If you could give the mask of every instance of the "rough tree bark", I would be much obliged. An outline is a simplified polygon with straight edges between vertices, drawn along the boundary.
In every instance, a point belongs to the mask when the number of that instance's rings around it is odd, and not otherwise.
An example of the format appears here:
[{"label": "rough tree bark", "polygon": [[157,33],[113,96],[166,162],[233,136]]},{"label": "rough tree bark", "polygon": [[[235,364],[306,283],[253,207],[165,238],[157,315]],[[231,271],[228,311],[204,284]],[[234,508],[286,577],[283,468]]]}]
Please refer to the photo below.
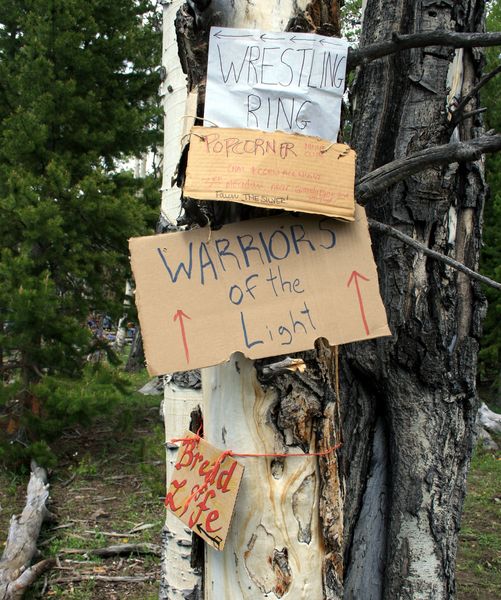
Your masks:
[{"label": "rough tree bark", "polygon": [[[450,598],[455,594],[454,567],[467,470],[473,446],[477,405],[475,385],[476,363],[484,301],[477,283],[422,254],[417,256],[405,243],[373,231],[373,246],[379,269],[381,289],[393,335],[391,339],[348,347],[342,352],[347,375],[343,381],[345,457],[351,468],[347,476],[347,505],[345,529],[349,587],[355,576],[348,552],[357,547],[356,518],[378,493],[385,496],[386,509],[378,514],[387,521],[386,539],[382,540],[381,583],[383,598]],[[410,50],[370,63],[359,71],[353,96],[354,107],[352,144],[358,153],[357,169],[359,177],[386,163],[425,148],[479,136],[482,131],[477,117],[467,118],[454,130],[445,104],[466,95],[478,79],[482,65],[481,54],[477,50],[452,51],[446,47],[432,47]],[[482,160],[470,163],[430,169],[415,174],[367,203],[368,215],[475,269],[478,263],[482,210],[485,193]],[[393,31],[402,34],[440,30],[473,32],[482,30],[484,2],[468,1],[386,2],[375,0],[366,3],[361,46],[391,38]],[[378,415],[382,416],[387,457],[384,465],[388,486],[373,489],[366,485],[375,438],[371,424]],[[367,423],[355,440],[356,421]],[[477,102],[472,100],[468,109],[477,108]],[[368,547],[367,560],[375,561]],[[364,399],[363,403],[352,401],[353,397]]]},{"label": "rough tree bark", "polygon": [[[436,600],[455,596],[454,567],[466,475],[474,442],[476,412],[475,367],[484,303],[478,282],[374,227],[371,233],[382,293],[394,337],[340,348],[340,395],[336,394],[337,374],[335,355],[322,339],[313,351],[301,354],[307,368],[304,373],[279,371],[270,379],[266,366],[278,359],[253,362],[236,355],[228,364],[203,371],[205,435],[213,444],[246,452],[319,451],[343,439],[342,450],[326,459],[301,459],[301,464],[267,459],[247,463],[242,498],[224,555],[206,550],[205,589],[206,599],[316,598]],[[424,46],[420,37],[419,48],[407,48],[373,61],[371,55],[358,66],[352,98],[352,145],[358,153],[357,180],[387,163],[436,146],[477,138],[483,133],[478,115],[451,119],[450,112],[479,80],[483,59],[478,49],[454,49],[434,38],[435,46]],[[481,215],[485,192],[482,159],[411,172],[404,180],[389,182],[365,201],[369,217],[404,233],[429,248],[476,269],[481,235]],[[192,1],[179,5],[175,29],[191,102],[202,113],[208,30],[210,24],[280,30],[311,31],[333,36],[339,33],[339,2],[328,0],[270,2],[239,0]],[[480,0],[365,1],[361,50],[376,42],[393,41],[400,35],[441,31],[482,32],[484,3]],[[184,225],[211,225],[262,215],[263,211],[232,205],[185,202]],[[177,139],[178,160],[168,176],[170,193],[178,199],[183,180],[182,136]],[[161,598],[200,598],[200,579],[178,597],[164,586]],[[464,109],[471,112],[479,107],[475,95]],[[184,112],[191,117],[196,113],[185,104]],[[258,489],[248,488],[255,477]]]},{"label": "rough tree bark", "polygon": [[127,362],[124,369],[127,372],[137,372],[143,369],[145,365],[145,361],[143,343],[141,331],[138,325],[132,342],[128,357]]}]

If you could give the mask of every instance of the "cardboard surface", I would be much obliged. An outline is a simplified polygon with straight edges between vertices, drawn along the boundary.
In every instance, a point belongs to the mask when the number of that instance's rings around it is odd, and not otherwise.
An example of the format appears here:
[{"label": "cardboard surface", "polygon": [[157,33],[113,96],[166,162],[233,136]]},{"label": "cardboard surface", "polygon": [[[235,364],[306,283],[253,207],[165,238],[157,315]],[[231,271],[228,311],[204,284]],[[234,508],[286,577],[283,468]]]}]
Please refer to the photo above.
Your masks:
[{"label": "cardboard surface", "polygon": [[[181,444],[174,469],[174,475],[167,490],[166,507],[178,517],[186,525],[217,550],[223,550],[231,522],[235,504],[244,469],[237,461],[227,455],[216,470],[213,469],[222,452],[202,439],[197,440],[189,430],[184,436],[185,440]],[[207,486],[199,493],[192,494],[200,489],[207,481]]]},{"label": "cardboard surface", "polygon": [[273,131],[277,130],[321,137],[336,142],[340,121],[341,104],[345,86],[345,76],[348,47],[347,40],[308,33],[288,32],[264,32],[259,30],[212,27],[210,31],[207,80],[204,117],[220,127],[242,127]]},{"label": "cardboard surface", "polygon": [[207,228],[133,239],[129,241],[136,288],[136,298],[148,370],[153,375],[210,366],[226,361],[233,352],[240,351],[252,359],[287,354],[313,348],[316,339],[323,336],[333,345],[389,335],[385,311],[379,295],[378,282],[364,209],[357,206],[355,223],[345,223],[320,216],[286,215],[231,224],[212,232]]},{"label": "cardboard surface", "polygon": [[277,132],[271,133],[256,130],[194,127],[192,131],[184,193],[188,197],[204,200],[232,201],[257,206],[332,216],[353,221],[355,208],[354,188],[355,172],[355,152],[346,145],[332,143],[318,138]]}]

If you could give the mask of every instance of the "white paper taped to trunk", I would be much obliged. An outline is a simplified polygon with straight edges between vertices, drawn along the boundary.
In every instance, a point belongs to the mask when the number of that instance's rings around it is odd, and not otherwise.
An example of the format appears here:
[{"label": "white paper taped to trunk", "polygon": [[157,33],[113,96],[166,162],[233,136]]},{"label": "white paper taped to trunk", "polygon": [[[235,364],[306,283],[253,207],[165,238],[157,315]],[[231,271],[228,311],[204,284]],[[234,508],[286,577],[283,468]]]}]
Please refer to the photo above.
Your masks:
[{"label": "white paper taped to trunk", "polygon": [[319,137],[336,142],[339,129],[341,104],[345,86],[345,78],[348,44],[346,40],[305,33],[283,32],[279,33],[263,32],[259,30],[212,27],[210,33],[205,111],[205,119],[221,127],[249,128],[270,131],[278,130]]},{"label": "white paper taped to trunk", "polygon": [[385,312],[379,293],[378,281],[364,209],[357,206],[355,222],[350,224],[319,216],[289,215],[234,223],[212,232],[207,228],[169,234],[130,239],[130,247],[133,271],[136,283],[136,298],[148,370],[153,375],[205,367],[224,362],[237,350],[254,359],[312,349],[317,338],[325,336],[332,345],[389,335]]}]

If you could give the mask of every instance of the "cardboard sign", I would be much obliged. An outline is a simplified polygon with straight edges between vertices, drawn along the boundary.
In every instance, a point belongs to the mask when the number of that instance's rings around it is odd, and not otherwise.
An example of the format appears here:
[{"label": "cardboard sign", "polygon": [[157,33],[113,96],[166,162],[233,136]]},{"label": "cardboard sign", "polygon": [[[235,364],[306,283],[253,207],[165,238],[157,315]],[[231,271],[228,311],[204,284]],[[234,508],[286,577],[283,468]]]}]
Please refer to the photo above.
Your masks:
[{"label": "cardboard sign", "polygon": [[332,143],[312,137],[287,134],[279,132],[269,133],[255,130],[195,127],[192,131],[184,195],[195,199],[231,201],[257,206],[326,215],[353,221],[355,210],[354,186],[355,172],[355,152],[346,145]]},{"label": "cardboard sign", "polygon": [[130,240],[132,267],[136,283],[136,299],[149,374],[155,375],[210,366],[223,362],[238,350],[253,359],[286,354],[313,348],[316,338],[325,337],[332,345],[389,335],[385,312],[379,295],[378,282],[364,209],[357,206],[355,223],[345,223],[320,216],[290,215],[239,222],[212,232],[207,228]]},{"label": "cardboard sign", "polygon": [[174,474],[166,495],[166,507],[191,529],[217,550],[223,550],[229,529],[238,492],[244,469],[239,463],[229,456],[225,456],[223,461],[218,464],[222,452],[204,440],[195,438],[191,432],[187,432],[179,450]]},{"label": "cardboard sign", "polygon": [[212,27],[210,32],[205,110],[204,117],[220,127],[242,127],[271,131],[279,130],[317,136],[336,142],[339,128],[341,106],[345,85],[345,75],[348,45],[346,40],[306,33],[286,32],[274,33],[248,29],[236,29]]}]

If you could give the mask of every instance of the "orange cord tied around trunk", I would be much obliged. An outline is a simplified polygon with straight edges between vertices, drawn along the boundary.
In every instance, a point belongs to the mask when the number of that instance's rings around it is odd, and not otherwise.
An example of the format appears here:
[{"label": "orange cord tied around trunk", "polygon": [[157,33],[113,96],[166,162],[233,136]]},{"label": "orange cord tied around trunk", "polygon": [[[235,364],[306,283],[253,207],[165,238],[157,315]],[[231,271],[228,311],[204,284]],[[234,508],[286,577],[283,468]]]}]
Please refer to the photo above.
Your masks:
[{"label": "orange cord tied around trunk", "polygon": [[[334,452],[342,446],[341,442],[323,451],[311,453],[238,453],[231,450],[227,450],[223,451],[215,462],[211,470],[205,475],[204,482],[200,488],[194,490],[187,499],[183,507],[183,513],[186,511],[189,505],[194,498],[203,494],[214,481],[221,465],[227,456],[240,457],[245,458],[249,457],[254,458],[282,458],[305,457],[324,457]],[[203,427],[203,423],[201,423],[196,433],[192,436],[188,438],[177,438],[170,440],[170,444],[182,443],[194,441],[198,444],[200,440]],[[335,372],[335,389],[338,400],[340,395],[339,382],[339,355],[338,346],[334,346]]]},{"label": "orange cord tied around trunk", "polygon": [[[193,499],[202,495],[215,480],[219,471],[221,465],[227,456],[248,458],[246,457],[259,458],[281,458],[304,457],[324,457],[334,452],[342,446],[342,442],[335,445],[323,451],[311,453],[237,453],[230,449],[222,451],[209,472],[205,475],[204,482],[199,488],[195,489],[185,502],[183,509],[183,513],[187,510]],[[194,441],[198,444],[201,438],[200,434],[201,426],[194,435],[188,438],[175,438],[170,440],[170,444],[187,443]]]}]

